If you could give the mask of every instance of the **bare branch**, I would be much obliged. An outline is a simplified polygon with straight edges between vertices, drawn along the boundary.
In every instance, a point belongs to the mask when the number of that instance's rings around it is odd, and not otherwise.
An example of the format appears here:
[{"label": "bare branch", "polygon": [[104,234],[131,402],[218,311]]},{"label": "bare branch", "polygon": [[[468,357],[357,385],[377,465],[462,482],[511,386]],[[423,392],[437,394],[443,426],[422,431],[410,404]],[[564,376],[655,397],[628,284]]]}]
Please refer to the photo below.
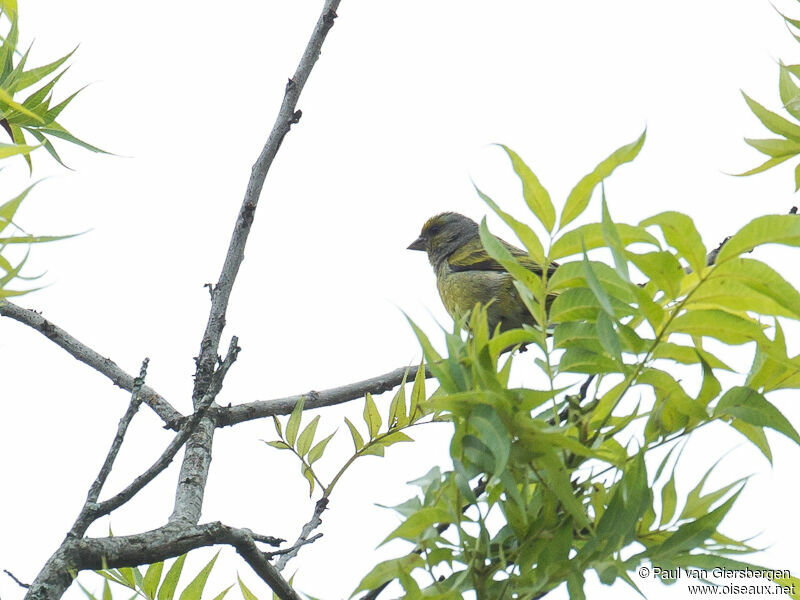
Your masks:
[{"label": "bare branch", "polygon": [[334,22],[340,0],[326,0],[319,18],[295,72],[286,87],[283,100],[271,132],[259,156],[254,164],[218,282],[213,288],[211,309],[201,344],[195,388],[197,398],[203,395],[203,389],[212,372],[220,339],[225,323],[225,315],[233,285],[244,257],[245,245],[250,232],[258,202],[266,176],[281,144],[292,124],[297,123],[302,113],[296,109],[300,95],[319,56],[324,41]]},{"label": "bare branch", "polygon": [[[115,385],[127,391],[132,392],[135,382],[135,378],[123,370],[110,359],[104,357],[79,341],[62,329],[46,319],[38,312],[20,307],[8,301],[1,301],[0,306],[0,316],[5,316],[28,326],[34,329],[59,346],[79,361],[91,367],[109,379]],[[166,428],[177,430],[183,416],[172,407],[170,403],[148,386],[143,386],[140,391],[142,399],[164,422]]]},{"label": "bare branch", "polygon": [[25,583],[18,579],[13,573],[6,569],[4,569],[4,573],[6,573],[15,583],[21,587],[26,589],[30,588],[30,584]]},{"label": "bare branch", "polygon": [[202,503],[210,465],[213,436],[216,425],[213,417],[207,416],[207,411],[219,393],[226,373],[236,359],[240,350],[237,336],[232,336],[227,356],[213,374],[205,396],[195,403],[198,407],[193,418],[197,417],[196,425],[191,432],[181,468],[174,507],[170,521],[184,521],[196,524],[200,518]]},{"label": "bare branch", "polygon": [[82,536],[89,524],[95,519],[92,515],[101,491],[111,471],[124,439],[126,432],[142,401],[139,391],[144,383],[149,359],[145,357],[140,370],[140,375],[136,379],[128,408],[119,423],[117,431],[105,460],[95,480],[89,490],[86,501],[69,534],[78,537]]},{"label": "bare branch", "polygon": [[[321,525],[321,515],[327,507],[329,500],[327,497],[323,497],[317,502],[311,519],[304,525],[298,538],[294,545],[286,551],[281,553],[280,558],[276,561],[275,566],[278,571],[282,571],[290,559],[297,555],[301,547],[318,539],[322,534],[309,538],[312,531]],[[274,552],[269,554],[274,555],[279,554]]]},{"label": "bare branch", "polygon": [[[193,401],[197,405],[207,390],[214,372],[221,335],[225,324],[227,308],[235,280],[244,257],[244,251],[265,179],[280,146],[291,125],[297,123],[301,115],[296,106],[311,71],[319,56],[323,42],[333,25],[340,0],[326,0],[321,13],[296,70],[286,87],[283,100],[271,132],[259,156],[253,166],[245,194],[234,228],[219,279],[211,291],[212,298],[208,321],[203,336],[197,361]],[[212,417],[203,420],[197,431],[188,441],[179,479],[174,509],[170,520],[187,520],[196,524],[199,520],[203,497],[211,461],[211,451],[216,423]]]},{"label": "bare branch", "polygon": [[123,442],[127,429],[131,422],[141,403],[141,397],[139,392],[144,383],[150,358],[145,358],[141,367],[139,377],[136,378],[132,392],[129,406],[119,423],[117,432],[111,446],[104,463],[95,481],[90,488],[87,499],[87,505],[96,503],[103,486],[111,471],[114,462]]},{"label": "bare branch", "polygon": [[[326,407],[362,398],[368,393],[376,395],[390,390],[398,386],[406,375],[407,381],[413,381],[419,368],[418,366],[399,368],[379,376],[319,392],[311,391],[302,395],[296,395],[278,399],[252,402],[228,407],[214,407],[218,427],[228,426],[247,421],[277,415],[289,415],[299,400],[305,396],[304,410]],[[425,377],[431,379],[432,373],[426,368]]]}]

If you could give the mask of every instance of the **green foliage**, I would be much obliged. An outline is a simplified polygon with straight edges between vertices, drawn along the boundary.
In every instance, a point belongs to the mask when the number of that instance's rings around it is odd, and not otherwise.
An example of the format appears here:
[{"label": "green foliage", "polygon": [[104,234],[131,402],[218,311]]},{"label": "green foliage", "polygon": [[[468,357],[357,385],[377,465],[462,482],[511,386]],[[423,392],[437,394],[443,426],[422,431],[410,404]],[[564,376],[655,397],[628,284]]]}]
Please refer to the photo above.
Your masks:
[{"label": "green foliage", "polygon": [[[480,235],[487,252],[514,275],[520,295],[543,328],[507,331],[494,337],[488,329],[486,307],[479,305],[446,336],[447,356],[440,354],[423,331],[411,323],[440,387],[425,403],[426,410],[454,422],[450,470],[433,469],[416,483],[421,492],[395,508],[404,521],[384,539],[410,541],[409,553],[378,565],[361,581],[356,593],[397,578],[409,597],[459,598],[470,591],[480,598],[537,598],[565,582],[572,598],[583,598],[584,573],[593,569],[604,584],[621,580],[636,589],[632,573],[644,562],[670,568],[708,561],[731,561],[726,555],[753,552],[753,547],[720,533],[720,524],[740,495],[746,477],[711,490],[706,484],[713,466],[685,497],[678,494],[682,476],[674,450],[710,423],[728,424],[771,461],[765,429],[773,429],[800,444],[798,432],[768,397],[775,390],[800,387],[800,355],[788,357],[779,318],[800,320],[800,293],[773,267],[742,254],[766,243],[800,246],[800,215],[764,216],[741,228],[718,253],[715,264],[707,265],[707,249],[690,216],[666,211],[636,224],[614,224],[603,193],[602,221],[563,230],[585,211],[593,190],[620,165],[636,157],[645,136],[611,154],[571,191],[558,220],[550,212],[550,195],[516,153],[505,147],[533,217],[553,232],[549,249],[530,241],[531,228],[502,210],[482,192],[477,192],[525,244],[531,255],[542,252],[545,262],[567,258],[551,277],[533,274],[517,263],[482,223]],[[739,384],[725,389],[715,373],[732,369],[708,348],[720,348],[719,342],[753,353],[752,367]],[[508,385],[513,362],[540,370],[541,389]],[[672,372],[676,362],[694,369],[701,384],[699,392],[688,389]],[[368,398],[364,413],[371,439],[380,423]],[[597,248],[611,252],[613,267],[595,258]],[[357,452],[364,441],[348,421]],[[507,352],[527,343],[530,353]]]},{"label": "green foliage", "polygon": [[[752,112],[766,128],[779,137],[763,139],[745,138],[745,142],[768,157],[765,162],[740,174],[741,177],[763,172],[784,162],[800,155],[800,93],[800,88],[794,81],[800,78],[800,64],[786,64],[779,62],[779,95],[783,108],[792,120],[786,118],[769,110],[743,92],[745,101]],[[800,29],[800,20],[793,19],[781,14],[792,36],[800,43],[800,36],[795,32]],[[800,163],[795,168],[795,191],[800,190]]]},{"label": "green foliage", "polygon": [[[63,166],[61,159],[52,143],[52,138],[60,138],[95,152],[103,151],[78,139],[55,120],[74,98],[78,91],[53,106],[53,88],[67,68],[61,69],[75,50],[48,64],[32,68],[26,68],[30,47],[22,55],[17,48],[19,33],[16,1],[2,3],[1,7],[9,22],[9,29],[0,40],[0,127],[9,136],[9,143],[0,142],[0,159],[21,155],[32,173],[31,151],[43,146],[49,154]],[[72,236],[36,236],[26,233],[14,220],[16,213],[33,185],[0,206],[0,232],[13,230],[0,238],[0,299],[29,293],[33,289],[19,290],[10,289],[6,286],[14,279],[37,279],[20,275],[29,253],[13,253],[12,249],[24,246],[29,250],[31,245],[64,239]],[[36,91],[29,92],[23,100],[18,97],[19,93],[32,88]],[[36,86],[49,77],[49,81],[36,88]]]},{"label": "green foliage", "polygon": [[336,431],[314,443],[320,416],[316,416],[300,431],[305,403],[305,396],[297,402],[284,428],[277,416],[272,418],[278,440],[264,441],[267,445],[280,450],[289,450],[300,462],[301,473],[309,485],[309,497],[313,494],[316,485],[320,486],[323,498],[329,497],[340,478],[357,459],[369,455],[384,456],[384,449],[397,443],[413,441],[404,431],[412,427],[432,421],[422,419],[430,414],[425,393],[425,365],[421,364],[417,371],[409,399],[405,398],[406,377],[405,375],[390,404],[385,426],[378,408],[371,394],[367,393],[363,410],[363,418],[366,429],[366,437],[346,416],[345,421],[354,445],[353,453],[325,485],[313,465],[323,457],[326,448]]},{"label": "green foliage", "polygon": [[[68,67],[61,68],[72,55],[74,50],[46,65],[26,69],[30,46],[21,56],[17,47],[19,36],[18,18],[15,11],[9,15],[10,27],[0,45],[0,123],[13,143],[0,147],[0,157],[21,153],[32,171],[31,151],[41,146],[57,161],[65,166],[52,143],[53,138],[59,138],[94,152],[104,151],[75,137],[56,120],[81,90],[76,91],[60,102],[53,104],[53,88]],[[24,99],[17,97],[20,93],[40,83],[49,77],[49,81],[32,91],[28,91]],[[32,146],[27,143],[26,134],[39,144]]]},{"label": "green foliage", "polygon": [[[112,600],[112,594],[109,582],[116,584],[134,592],[134,597],[139,596],[147,600],[173,600],[183,571],[186,555],[184,554],[173,561],[164,574],[164,561],[146,566],[144,576],[138,567],[100,570],[95,572],[104,578],[103,600]],[[219,553],[217,553],[192,579],[183,589],[177,600],[202,600],[207,580],[213,568]],[[81,589],[89,600],[97,600],[97,597],[87,590],[82,584],[78,582]],[[222,600],[233,585],[213,596],[212,600]]]}]

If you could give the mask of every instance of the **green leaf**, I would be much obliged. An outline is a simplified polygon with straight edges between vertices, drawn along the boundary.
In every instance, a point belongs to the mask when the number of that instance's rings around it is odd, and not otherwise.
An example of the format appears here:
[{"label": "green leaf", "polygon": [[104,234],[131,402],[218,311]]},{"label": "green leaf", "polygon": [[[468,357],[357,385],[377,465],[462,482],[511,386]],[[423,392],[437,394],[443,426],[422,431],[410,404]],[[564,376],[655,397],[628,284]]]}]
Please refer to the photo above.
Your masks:
[{"label": "green leaf", "polygon": [[176,559],[169,568],[158,592],[157,596],[158,600],[172,600],[180,577],[187,554],[183,554]]},{"label": "green leaf", "polygon": [[13,219],[21,203],[30,191],[36,184],[36,182],[28,187],[15,197],[1,205],[0,206],[0,232],[4,230],[7,226],[13,222]]},{"label": "green leaf", "polygon": [[620,366],[611,359],[605,353],[599,353],[580,347],[573,347],[566,350],[558,364],[558,372],[563,373],[567,372],[589,374],[595,374],[614,373],[619,372]]},{"label": "green leaf", "polygon": [[186,587],[181,594],[179,600],[201,600],[202,593],[209,575],[214,565],[219,554],[219,550],[213,557]]},{"label": "green leaf", "polygon": [[305,428],[299,436],[297,440],[297,452],[302,457],[307,454],[311,447],[316,430],[320,417],[318,414]]},{"label": "green leaf", "polygon": [[[481,241],[484,248],[490,256],[496,260],[516,279],[521,282],[533,293],[535,297],[540,298],[544,295],[544,288],[541,277],[528,269],[522,266],[489,230],[486,224],[486,218],[481,220],[479,232]],[[429,359],[428,364],[431,364]]]},{"label": "green leaf", "polygon": [[[550,321],[554,323],[563,323],[571,321],[595,320],[599,311],[603,310],[595,294],[589,288],[572,288],[560,293],[553,302],[550,311]],[[616,319],[633,313],[632,308],[611,297],[610,301]]]},{"label": "green leaf", "polygon": [[660,526],[663,526],[670,522],[675,513],[677,502],[677,494],[675,484],[675,472],[673,468],[672,475],[662,489],[661,495],[662,507],[660,522]]},{"label": "green leaf", "polygon": [[593,191],[596,186],[613,172],[618,166],[631,161],[637,156],[644,143],[646,135],[646,130],[637,140],[618,149],[602,162],[589,174],[582,178],[568,196],[560,221],[559,227],[562,228],[579,216],[587,207]]},{"label": "green leaf", "polygon": [[743,253],[749,252],[757,246],[769,243],[776,243],[795,247],[800,246],[800,215],[767,215],[754,219],[742,228],[730,239],[724,245],[717,256],[716,264],[719,265]]},{"label": "green leaf", "polygon": [[305,396],[301,396],[293,409],[286,427],[286,440],[290,446],[294,446],[301,421],[305,400]]},{"label": "green leaf", "polygon": [[584,271],[587,283],[597,299],[600,305],[607,314],[613,317],[615,316],[615,312],[611,305],[611,301],[608,294],[595,274],[584,248],[583,263]]},{"label": "green leaf", "polygon": [[800,110],[798,110],[798,103],[800,100],[800,90],[792,79],[790,72],[782,62],[779,63],[779,93],[785,109],[796,119],[800,120]]},{"label": "green leaf", "polygon": [[[623,280],[621,276],[610,266],[598,261],[589,261],[592,271],[614,303],[616,298],[626,304],[636,302],[638,298],[637,293],[641,288]],[[588,287],[585,268],[582,260],[564,263],[558,268],[549,281],[550,288],[554,291],[570,288],[581,287]]]},{"label": "green leaf", "polygon": [[500,145],[510,158],[514,170],[521,182],[524,199],[532,212],[543,225],[548,232],[552,232],[555,222],[555,211],[549,194],[532,171],[516,153],[506,146]]},{"label": "green leaf", "polygon": [[689,346],[685,346],[670,342],[662,342],[658,343],[650,356],[655,359],[665,359],[672,360],[678,363],[691,365],[700,363],[700,357],[708,363],[711,368],[715,368],[733,371],[732,368],[715,356],[708,352]]},{"label": "green leaf", "polygon": [[44,124],[45,120],[41,117],[24,106],[14,101],[12,96],[4,89],[0,87],[0,102],[5,104],[14,110],[29,117],[39,123]]},{"label": "green leaf", "polygon": [[301,464],[301,472],[303,476],[307,481],[309,485],[309,498],[313,493],[315,485],[315,480],[313,472],[303,464]]},{"label": "green leaf", "polygon": [[666,211],[642,221],[639,225],[644,227],[655,225],[660,227],[667,242],[678,251],[679,255],[686,259],[693,271],[702,273],[706,265],[706,250],[701,238],[691,218],[681,213],[673,211]]},{"label": "green leaf", "polygon": [[283,438],[282,427],[280,422],[277,416],[273,415],[273,421],[274,425],[277,435],[281,438]]},{"label": "green leaf", "polygon": [[745,142],[760,152],[773,158],[786,157],[791,157],[800,153],[800,142],[793,141],[779,138],[777,139],[759,139],[745,138]]},{"label": "green leaf", "polygon": [[760,165],[756,167],[741,173],[732,174],[738,177],[744,177],[764,172],[782,163],[791,158],[794,155],[789,154],[781,156],[775,157],[769,159]]},{"label": "green leaf", "polygon": [[155,598],[164,564],[162,561],[148,565],[141,588],[144,593],[149,600],[154,600]]},{"label": "green leaf", "polygon": [[648,279],[666,294],[667,299],[676,299],[680,294],[682,281],[685,273],[678,260],[671,252],[663,251],[655,251],[642,254],[628,252],[627,256]]},{"label": "green leaf", "polygon": [[423,508],[411,515],[379,544],[380,547],[392,539],[399,538],[414,541],[428,528],[441,523],[452,523],[454,521],[449,512],[443,508],[435,506]]},{"label": "green leaf", "polygon": [[311,449],[308,455],[308,461],[310,465],[312,464],[321,458],[328,443],[332,439],[336,432],[334,432],[319,442],[313,447]]},{"label": "green leaf", "polygon": [[625,256],[623,243],[617,227],[612,220],[608,208],[606,200],[604,186],[602,187],[602,228],[603,236],[612,254],[617,272],[626,282],[630,282],[627,260]]},{"label": "green leaf", "polygon": [[669,333],[684,333],[695,336],[707,336],[715,338],[727,344],[736,345],[746,343],[753,340],[763,343],[765,337],[759,324],[750,319],[719,310],[693,310],[676,317],[668,327]]},{"label": "green leaf", "polygon": [[604,350],[614,359],[622,365],[622,350],[619,337],[614,328],[611,320],[606,313],[598,313],[597,322],[597,331],[600,342]]},{"label": "green leaf", "polygon": [[382,424],[382,420],[371,394],[367,392],[365,399],[365,406],[363,412],[363,417],[368,429],[369,435],[371,439],[375,437],[379,431]]},{"label": "green leaf", "polygon": [[85,142],[77,138],[68,131],[56,123],[54,122],[45,127],[36,128],[40,133],[60,138],[84,148],[85,149],[96,153],[109,154],[108,152]]},{"label": "green leaf", "polygon": [[477,433],[477,437],[486,445],[494,458],[494,467],[492,473],[499,477],[505,468],[509,458],[511,447],[510,435],[504,426],[497,414],[491,407],[484,405],[478,405],[467,420]]},{"label": "green leaf", "polygon": [[783,434],[800,445],[800,436],[795,429],[782,413],[763,396],[754,390],[743,386],[737,386],[728,390],[720,400],[714,410],[713,417],[733,417],[755,426],[762,427],[768,427]]},{"label": "green leaf", "polygon": [[412,551],[409,555],[398,559],[391,559],[380,563],[373,568],[362,580],[354,591],[351,597],[360,591],[371,590],[379,587],[404,573],[409,574],[415,569],[425,567],[425,562],[421,556]]},{"label": "green leaf", "polygon": [[20,154],[28,154],[40,146],[32,146],[24,144],[12,144],[0,143],[0,159],[6,158]]},{"label": "green leaf", "polygon": [[78,94],[84,90],[88,86],[84,86],[69,96],[61,102],[47,111],[44,116],[45,121],[52,126],[55,120],[66,107]]},{"label": "green leaf", "polygon": [[409,423],[409,418],[406,414],[406,408],[405,387],[408,371],[406,371],[390,404],[388,424],[389,429],[397,427],[401,428]]},{"label": "green leaf", "polygon": [[561,456],[551,447],[545,447],[538,461],[544,469],[542,473],[542,482],[558,499],[569,514],[582,526],[589,527],[589,519],[581,502],[576,498],[570,478],[570,472],[564,464]]},{"label": "green leaf", "polygon": [[270,446],[277,449],[291,449],[291,446],[284,442],[279,440],[275,441],[266,441],[265,443]]},{"label": "green leaf", "polygon": [[535,232],[526,224],[519,221],[509,214],[504,211],[488,196],[475,186],[475,190],[484,201],[512,230],[526,248],[533,259],[539,264],[545,264],[544,250],[541,242]]},{"label": "green leaf", "polygon": [[240,590],[245,600],[258,600],[257,596],[250,591],[241,579],[237,573],[237,578]]},{"label": "green leaf", "polygon": [[423,416],[424,412],[420,407],[426,401],[425,374],[425,364],[423,360],[419,366],[416,373],[411,395],[409,410],[409,421],[413,422]]},{"label": "green leaf", "polygon": [[232,585],[231,585],[224,589],[211,600],[221,600],[226,596],[228,591],[234,586]]},{"label": "green leaf", "polygon": [[740,489],[722,505],[713,511],[695,520],[680,526],[677,531],[670,536],[661,544],[648,549],[648,553],[654,564],[657,560],[670,559],[678,554],[695,548],[708,539],[716,530],[718,525],[733,505],[742,489]]},{"label": "green leaf", "polygon": [[68,60],[77,49],[77,47],[61,58],[46,65],[28,70],[23,72],[16,85],[16,91],[20,91],[36,83],[59,68],[62,64]]},{"label": "green leaf", "polygon": [[[550,256],[553,260],[582,253],[582,241],[587,250],[606,246],[607,242],[604,235],[602,223],[590,223],[564,233],[551,245]],[[650,244],[657,247],[659,246],[658,240],[651,234],[640,227],[621,223],[614,223],[616,229],[623,247],[636,243]]]},{"label": "green leaf", "polygon": [[792,140],[800,142],[800,126],[794,124],[782,117],[768,110],[752,99],[742,91],[744,98],[751,110],[767,129]]},{"label": "green leaf", "polygon": [[97,598],[82,585],[80,581],[76,581],[76,582],[86,597],[90,600],[97,600]]},{"label": "green leaf", "polygon": [[362,437],[354,425],[350,421],[346,416],[345,421],[350,431],[354,444],[355,452],[357,452],[363,448],[364,444]]},{"label": "green leaf", "polygon": [[408,321],[415,333],[422,347],[426,362],[434,375],[446,392],[454,392],[459,391],[458,385],[450,372],[444,368],[442,358],[436,351],[423,331],[406,315]]}]

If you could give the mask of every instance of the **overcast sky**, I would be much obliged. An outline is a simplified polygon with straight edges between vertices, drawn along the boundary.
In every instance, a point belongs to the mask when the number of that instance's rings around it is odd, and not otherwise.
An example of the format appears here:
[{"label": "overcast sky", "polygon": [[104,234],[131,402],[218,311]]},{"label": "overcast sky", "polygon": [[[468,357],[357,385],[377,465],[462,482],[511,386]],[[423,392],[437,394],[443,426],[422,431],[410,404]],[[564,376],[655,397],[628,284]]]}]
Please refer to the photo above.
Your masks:
[{"label": "overcast sky", "polygon": [[[777,61],[800,62],[800,50],[767,0],[681,0],[667,4],[637,0],[386,2],[345,0],[299,104],[304,116],[286,139],[268,177],[228,313],[223,348],[235,333],[243,349],[218,402],[237,403],[334,387],[418,362],[421,354],[403,310],[436,338],[437,322],[449,323],[436,292],[433,274],[423,254],[405,250],[429,215],[452,209],[478,219],[488,211],[472,189],[471,179],[516,217],[527,217],[517,181],[496,141],[514,148],[534,170],[559,204],[577,181],[615,148],[635,139],[647,127],[647,142],[637,161],[618,170],[605,186],[614,220],[632,223],[666,209],[692,215],[710,248],[758,214],[785,213],[796,202],[790,164],[753,178],[729,177],[762,162],[741,137],[767,137],[739,94],[740,89],[778,110]],[[80,45],[60,85],[62,97],[90,82],[59,120],[74,134],[117,155],[100,156],[62,144],[58,147],[73,172],[59,168],[41,150],[34,155],[35,178],[50,176],[33,191],[19,215],[20,224],[36,234],[90,231],[77,239],[34,249],[29,274],[45,271],[45,289],[20,299],[133,374],[145,356],[151,357],[148,382],[184,413],[190,412],[191,376],[210,302],[203,283],[216,281],[252,164],[266,139],[282,97],[322,5],[321,0],[203,3],[176,0],[162,3],[20,1],[22,44],[36,39],[28,65],[44,64]],[[31,330],[3,318],[0,322],[3,416],[0,422],[3,492],[0,496],[0,567],[30,581],[70,527],[101,462],[129,396]],[[446,425],[420,432],[418,444],[392,447],[384,459],[364,458],[345,476],[324,516],[323,536],[288,566],[300,590],[327,599],[346,598],[375,562],[407,551],[400,541],[374,550],[398,520],[375,503],[394,505],[415,493],[405,482],[425,474],[434,464],[448,465]],[[218,431],[203,517],[294,540],[313,507],[296,463],[258,440],[274,438],[271,421]],[[752,561],[800,573],[796,509],[798,448],[772,432],[775,468],[722,426],[688,444],[684,491],[721,451],[731,447],[711,485],[755,474],[724,526],[768,551]],[[89,531],[95,535],[132,533],[162,524],[171,512],[177,469],[175,464],[133,502]],[[142,408],[106,489],[112,494],[154,459],[170,438],[150,411]],[[263,600],[269,592],[229,548],[224,550],[208,589],[212,596],[240,575]],[[796,250],[770,249],[758,254],[800,286]],[[361,402],[324,412],[319,430],[327,434],[363,408]],[[3,199],[27,184],[24,164],[6,160]],[[331,470],[352,446],[342,428],[328,450]],[[635,598],[624,584],[611,589],[591,582],[591,598]],[[639,581],[650,598],[672,598],[684,589]],[[2,574],[0,598],[21,598],[22,591]],[[796,395],[784,395],[780,407],[798,423]],[[99,592],[100,580],[87,573],[83,584]],[[490,217],[490,227],[508,239],[512,236]],[[597,200],[582,219],[598,219]],[[800,351],[796,334],[789,350]]]}]

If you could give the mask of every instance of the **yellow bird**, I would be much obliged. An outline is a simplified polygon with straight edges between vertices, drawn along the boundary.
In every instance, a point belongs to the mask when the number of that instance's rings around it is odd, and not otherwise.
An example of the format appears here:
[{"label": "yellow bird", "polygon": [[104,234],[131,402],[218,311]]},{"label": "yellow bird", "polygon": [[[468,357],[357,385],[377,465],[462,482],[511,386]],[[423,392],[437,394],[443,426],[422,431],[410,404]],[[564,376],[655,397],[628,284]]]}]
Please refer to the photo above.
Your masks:
[{"label": "yellow bird", "polygon": [[[535,320],[522,301],[514,285],[512,275],[486,252],[480,240],[478,223],[469,218],[456,212],[445,212],[431,218],[425,223],[419,236],[407,249],[426,252],[436,275],[438,291],[448,313],[456,320],[472,309],[478,303],[487,305],[489,331],[494,331],[499,323],[501,331],[520,327],[524,324],[535,326]],[[542,274],[542,267],[530,257],[528,253],[499,239],[502,245],[515,257],[520,264],[538,275]],[[559,265],[553,261],[548,268],[548,278]],[[548,296],[548,307],[553,298]]]}]

